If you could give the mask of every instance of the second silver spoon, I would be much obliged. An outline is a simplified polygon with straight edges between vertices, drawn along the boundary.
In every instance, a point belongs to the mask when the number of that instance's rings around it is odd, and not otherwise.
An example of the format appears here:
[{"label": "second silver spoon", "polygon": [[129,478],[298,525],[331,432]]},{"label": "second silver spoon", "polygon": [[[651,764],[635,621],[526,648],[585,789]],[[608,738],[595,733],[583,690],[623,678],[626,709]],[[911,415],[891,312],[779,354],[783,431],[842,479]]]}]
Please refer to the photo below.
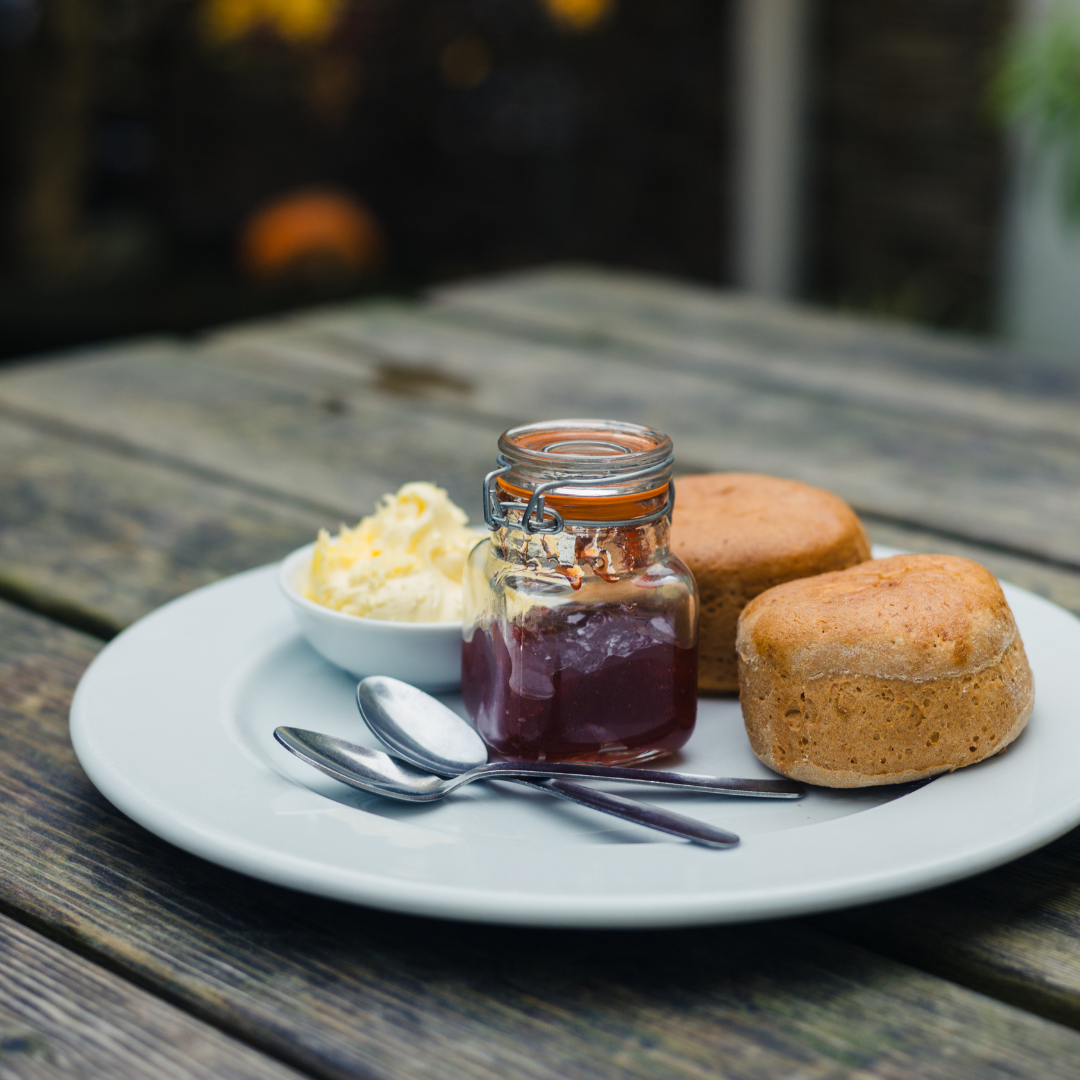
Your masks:
[{"label": "second silver spoon", "polygon": [[[365,791],[408,802],[429,802],[441,799],[464,784],[491,776],[484,768],[478,768],[447,780],[418,770],[381,752],[358,746],[322,733],[279,726],[274,732],[275,739],[302,760],[335,779]],[[740,841],[737,835],[677,813],[584,788],[574,791],[575,785],[565,784],[570,791],[561,797],[711,847],[732,847]],[[546,788],[550,793],[559,794],[559,789]],[[552,779],[551,784],[563,784]]]},{"label": "second silver spoon", "polygon": [[446,778],[467,774],[472,779],[593,779],[745,797],[791,799],[805,799],[806,786],[792,780],[721,777],[581,762],[556,763],[499,761],[488,764],[488,749],[478,734],[466,721],[434,697],[409,684],[388,677],[376,676],[364,679],[357,687],[357,704],[366,725],[391,752],[413,765]]}]

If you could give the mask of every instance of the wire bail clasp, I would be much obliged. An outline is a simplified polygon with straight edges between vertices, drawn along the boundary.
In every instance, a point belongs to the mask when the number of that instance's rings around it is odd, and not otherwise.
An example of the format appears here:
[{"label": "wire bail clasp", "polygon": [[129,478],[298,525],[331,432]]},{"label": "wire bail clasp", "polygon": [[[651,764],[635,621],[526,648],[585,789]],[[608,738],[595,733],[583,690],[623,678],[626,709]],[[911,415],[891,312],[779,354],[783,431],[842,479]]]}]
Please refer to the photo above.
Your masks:
[{"label": "wire bail clasp", "polygon": [[[538,484],[533,491],[519,522],[511,521],[506,514],[508,510],[521,508],[520,502],[498,499],[498,479],[511,471],[513,467],[501,453],[497,458],[498,468],[487,474],[483,482],[483,499],[485,522],[490,530],[505,528],[518,530],[530,535],[539,533],[550,534],[561,532],[566,525],[594,528],[611,528],[641,526],[666,518],[671,521],[675,498],[675,485],[673,480],[667,484],[667,498],[662,508],[646,516],[617,520],[596,521],[564,518],[556,509],[545,506],[544,497],[549,490],[570,484],[574,486],[600,486],[610,484],[612,479],[608,476],[588,477],[575,477],[571,480],[559,479]],[[655,466],[620,476],[621,481],[636,479],[655,470]],[[670,467],[673,455],[661,463],[661,467]]]},{"label": "wire bail clasp", "polygon": [[497,459],[500,467],[486,475],[483,484],[483,498],[485,521],[489,529],[508,528],[519,529],[529,535],[537,533],[557,533],[564,528],[564,519],[557,511],[544,506],[544,493],[551,488],[559,486],[563,481],[554,481],[540,485],[535,489],[524,512],[520,523],[510,521],[506,515],[508,509],[520,507],[520,502],[499,500],[497,492],[497,479],[511,471],[512,467],[500,454]]}]

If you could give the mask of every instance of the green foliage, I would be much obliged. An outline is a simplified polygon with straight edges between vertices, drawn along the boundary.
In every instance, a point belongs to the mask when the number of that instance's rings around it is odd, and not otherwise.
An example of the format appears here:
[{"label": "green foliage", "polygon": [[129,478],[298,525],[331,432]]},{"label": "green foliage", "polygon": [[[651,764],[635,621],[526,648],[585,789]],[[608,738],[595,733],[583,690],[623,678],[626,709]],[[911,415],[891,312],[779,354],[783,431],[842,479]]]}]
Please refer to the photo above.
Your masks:
[{"label": "green foliage", "polygon": [[1042,152],[1060,156],[1065,209],[1071,219],[1080,221],[1080,15],[1075,6],[1059,4],[1040,25],[1019,30],[1007,47],[1004,63],[993,87],[994,102],[1003,117],[1024,127],[1032,133]]}]

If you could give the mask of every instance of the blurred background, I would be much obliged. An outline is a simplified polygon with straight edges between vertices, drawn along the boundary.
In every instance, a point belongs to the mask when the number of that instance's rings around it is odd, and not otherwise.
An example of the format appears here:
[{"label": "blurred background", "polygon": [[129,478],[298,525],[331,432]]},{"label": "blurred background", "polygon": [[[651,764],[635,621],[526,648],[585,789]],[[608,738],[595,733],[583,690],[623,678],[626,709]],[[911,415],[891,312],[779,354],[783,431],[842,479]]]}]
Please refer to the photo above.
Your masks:
[{"label": "blurred background", "polygon": [[1029,0],[249,0],[0,0],[0,357],[145,332],[188,332],[239,318],[378,291],[411,293],[433,283],[558,260],[590,260],[1037,344],[1080,359],[1080,242],[1077,235],[1080,177],[1080,23],[1076,5]]}]

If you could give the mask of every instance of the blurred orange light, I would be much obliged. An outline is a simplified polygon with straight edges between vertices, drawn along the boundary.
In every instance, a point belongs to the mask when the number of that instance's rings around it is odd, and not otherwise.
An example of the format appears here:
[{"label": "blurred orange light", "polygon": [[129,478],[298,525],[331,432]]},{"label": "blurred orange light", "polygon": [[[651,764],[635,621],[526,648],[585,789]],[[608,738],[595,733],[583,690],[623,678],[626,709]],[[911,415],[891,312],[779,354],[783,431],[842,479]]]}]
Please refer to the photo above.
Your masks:
[{"label": "blurred orange light", "polygon": [[205,0],[202,12],[202,21],[205,34],[210,41],[216,44],[228,43],[260,29],[267,29],[290,44],[318,43],[326,39],[334,28],[341,10],[342,0]]},{"label": "blurred orange light", "polygon": [[385,247],[381,228],[372,213],[358,201],[346,195],[330,191],[313,189],[293,193],[273,201],[253,214],[244,227],[240,239],[240,259],[242,266],[251,276],[267,280],[301,277],[310,278],[338,277],[372,272],[381,265]]},{"label": "blurred orange light", "polygon": [[543,4],[551,18],[563,29],[573,32],[585,32],[592,29],[604,20],[614,10],[616,0],[543,0]]}]

